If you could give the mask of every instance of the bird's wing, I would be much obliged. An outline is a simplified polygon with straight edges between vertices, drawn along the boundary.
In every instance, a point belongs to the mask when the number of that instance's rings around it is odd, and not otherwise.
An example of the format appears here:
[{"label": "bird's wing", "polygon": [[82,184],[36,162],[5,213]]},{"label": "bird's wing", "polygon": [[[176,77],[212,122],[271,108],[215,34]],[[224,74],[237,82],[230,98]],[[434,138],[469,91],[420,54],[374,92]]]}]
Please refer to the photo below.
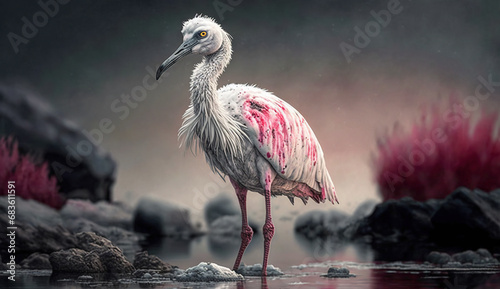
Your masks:
[{"label": "bird's wing", "polygon": [[233,110],[233,117],[237,116],[238,120],[246,126],[250,139],[263,157],[267,159],[274,169],[282,178],[306,184],[321,195],[321,200],[337,201],[334,186],[327,169],[320,144],[304,117],[293,107],[271,93],[253,86],[243,85],[230,85],[221,89],[222,103],[235,103],[233,107],[239,114],[235,115]]}]

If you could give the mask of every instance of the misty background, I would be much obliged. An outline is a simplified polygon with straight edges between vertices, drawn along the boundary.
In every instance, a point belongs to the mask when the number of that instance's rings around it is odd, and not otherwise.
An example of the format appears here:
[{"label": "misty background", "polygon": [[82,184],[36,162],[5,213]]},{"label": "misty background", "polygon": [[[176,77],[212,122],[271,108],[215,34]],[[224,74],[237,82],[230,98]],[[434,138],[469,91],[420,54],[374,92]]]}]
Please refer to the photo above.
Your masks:
[{"label": "misty background", "polygon": [[[249,83],[267,89],[297,108],[306,118],[320,142],[341,203],[337,208],[350,213],[363,201],[370,198],[378,198],[370,164],[370,154],[376,150],[376,136],[393,127],[396,121],[408,125],[419,116],[421,107],[445,100],[454,92],[461,98],[473,94],[480,75],[500,81],[500,1],[399,1],[402,8],[359,53],[352,54],[349,64],[338,45],[344,42],[354,46],[355,26],[364,30],[365,25],[374,19],[370,12],[387,9],[388,0],[372,1],[192,1],[128,0],[123,1],[72,1],[59,7],[59,11],[15,52],[7,36],[10,31],[22,37],[23,17],[31,21],[41,7],[34,1],[4,1],[1,5],[0,82],[28,89],[50,103],[59,114],[87,130],[97,129],[102,119],[110,119],[115,127],[113,132],[104,135],[101,145],[119,163],[112,199],[129,202],[133,206],[142,195],[155,195],[190,208],[195,215],[200,212],[206,200],[220,192],[234,194],[232,187],[211,172],[202,155],[195,156],[179,148],[177,132],[189,103],[189,77],[194,66],[202,57],[189,55],[166,72],[157,86],[122,119],[112,108],[112,103],[142,85],[150,67],[154,70],[181,44],[181,23],[199,13],[214,17],[233,38],[233,59],[219,81],[219,86],[231,83]],[[330,209],[328,204],[291,205],[287,198],[274,198],[273,205],[275,216],[285,215],[289,211],[303,212],[307,210]],[[263,221],[264,199],[256,194],[249,194],[249,215]],[[480,103],[481,108],[500,109],[500,94],[496,91],[493,96]],[[221,13],[221,2],[231,9]]]}]

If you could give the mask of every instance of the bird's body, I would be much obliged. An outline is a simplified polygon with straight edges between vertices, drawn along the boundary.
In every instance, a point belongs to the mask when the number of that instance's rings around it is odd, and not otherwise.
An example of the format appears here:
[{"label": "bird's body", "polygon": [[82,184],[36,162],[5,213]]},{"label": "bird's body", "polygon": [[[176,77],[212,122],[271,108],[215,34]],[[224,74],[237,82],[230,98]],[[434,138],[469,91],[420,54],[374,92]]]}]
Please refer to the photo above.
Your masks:
[{"label": "bird's body", "polygon": [[198,146],[202,149],[211,168],[223,176],[227,175],[236,191],[242,212],[242,243],[234,267],[238,269],[243,253],[252,236],[252,232],[247,222],[246,213],[246,192],[250,190],[264,195],[266,200],[266,222],[263,229],[265,240],[263,274],[265,276],[270,243],[274,230],[271,217],[270,196],[286,195],[293,204],[293,198],[299,198],[305,202],[310,198],[317,202],[328,200],[332,202],[337,201],[334,186],[327,170],[321,147],[313,132],[302,115],[290,105],[271,93],[254,86],[239,84],[231,84],[217,90],[217,80],[231,59],[231,41],[229,35],[210,18],[198,16],[184,23],[183,31],[185,41],[174,54],[162,64],[157,73],[157,77],[180,58],[189,52],[204,55],[203,60],[195,68],[191,77],[191,105],[183,116],[184,121],[179,133],[187,147],[194,149]]},{"label": "bird's body", "polygon": [[[249,190],[259,193],[263,195],[265,191],[260,181],[263,170],[272,169],[275,175],[271,188],[271,196],[284,195],[290,198],[293,204],[293,198],[299,198],[305,202],[310,198],[318,202],[327,199],[334,200],[333,195],[328,196],[324,194],[333,194],[333,184],[326,169],[321,148],[313,132],[302,115],[289,104],[272,94],[254,86],[239,84],[230,84],[218,90],[217,106],[221,106],[221,111],[226,114],[240,126],[243,137],[238,138],[242,153],[213,148],[210,141],[200,142],[202,149],[205,153],[207,161],[212,169],[235,180]],[[200,134],[203,127],[203,122],[197,122],[185,121],[186,127],[181,127],[181,132],[192,129]],[[229,129],[221,126],[214,129],[214,138],[220,138],[218,131]],[[186,119],[194,118],[189,109],[185,115]],[[197,126],[190,129],[186,126]]]}]

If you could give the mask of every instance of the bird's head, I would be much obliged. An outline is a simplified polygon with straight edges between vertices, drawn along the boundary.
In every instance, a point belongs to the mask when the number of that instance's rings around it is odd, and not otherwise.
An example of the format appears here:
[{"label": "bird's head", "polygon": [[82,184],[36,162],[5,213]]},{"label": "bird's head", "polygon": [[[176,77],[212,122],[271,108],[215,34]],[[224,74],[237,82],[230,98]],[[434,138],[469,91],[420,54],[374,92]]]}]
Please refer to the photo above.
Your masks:
[{"label": "bird's head", "polygon": [[205,56],[212,54],[218,51],[222,45],[224,32],[220,26],[211,18],[204,16],[195,16],[195,17],[185,22],[184,22],[182,30],[183,38],[183,42],[173,54],[161,64],[156,73],[156,79],[159,79],[163,72],[165,71],[174,64],[181,58],[189,54],[199,54]]}]

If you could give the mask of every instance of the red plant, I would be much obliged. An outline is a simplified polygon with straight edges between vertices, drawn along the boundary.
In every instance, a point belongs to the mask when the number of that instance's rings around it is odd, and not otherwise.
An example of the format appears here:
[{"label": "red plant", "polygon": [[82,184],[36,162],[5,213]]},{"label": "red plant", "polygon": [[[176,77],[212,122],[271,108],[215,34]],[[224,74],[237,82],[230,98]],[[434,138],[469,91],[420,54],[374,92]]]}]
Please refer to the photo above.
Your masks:
[{"label": "red plant", "polygon": [[444,198],[459,186],[463,186],[472,189],[480,189],[487,192],[500,187],[500,129],[495,129],[495,125],[499,117],[499,113],[487,113],[484,109],[480,111],[473,118],[472,109],[455,97],[450,97],[450,107],[444,109],[435,105],[429,111],[423,110],[420,121],[415,122],[410,133],[405,132],[401,127],[396,125],[392,133],[378,138],[378,156],[373,158],[375,169],[375,177],[379,187],[379,192],[384,200],[401,198],[405,196],[409,196],[416,200],[439,199]]},{"label": "red plant", "polygon": [[35,165],[32,159],[29,155],[20,155],[18,148],[18,144],[11,137],[7,138],[4,137],[0,139],[0,195],[8,195],[7,185],[8,181],[15,181],[15,196],[27,199],[33,199],[59,210],[64,205],[64,201],[58,193],[57,180],[53,177],[49,176],[47,164],[46,162],[40,165]]}]

